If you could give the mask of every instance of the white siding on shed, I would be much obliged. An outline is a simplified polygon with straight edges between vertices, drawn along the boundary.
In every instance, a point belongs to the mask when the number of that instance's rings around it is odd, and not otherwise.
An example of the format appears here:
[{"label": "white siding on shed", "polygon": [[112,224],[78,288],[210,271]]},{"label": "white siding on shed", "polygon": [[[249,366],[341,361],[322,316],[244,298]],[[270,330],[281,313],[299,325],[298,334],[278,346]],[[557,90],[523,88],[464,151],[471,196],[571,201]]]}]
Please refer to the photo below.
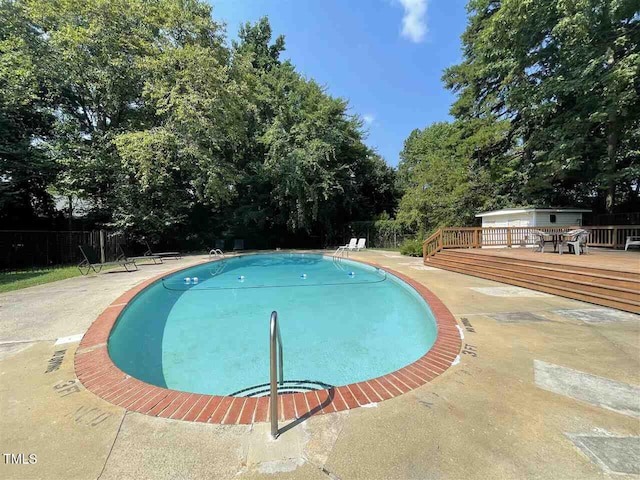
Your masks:
[{"label": "white siding on shed", "polygon": [[482,217],[482,227],[523,227],[532,225],[533,216],[532,212],[524,212],[526,213],[504,215],[488,217]]},{"label": "white siding on shed", "polygon": [[[535,226],[543,227],[546,226],[578,226],[582,225],[582,213],[578,212],[535,212]],[[552,214],[556,216],[556,222],[552,223],[550,219]]]}]

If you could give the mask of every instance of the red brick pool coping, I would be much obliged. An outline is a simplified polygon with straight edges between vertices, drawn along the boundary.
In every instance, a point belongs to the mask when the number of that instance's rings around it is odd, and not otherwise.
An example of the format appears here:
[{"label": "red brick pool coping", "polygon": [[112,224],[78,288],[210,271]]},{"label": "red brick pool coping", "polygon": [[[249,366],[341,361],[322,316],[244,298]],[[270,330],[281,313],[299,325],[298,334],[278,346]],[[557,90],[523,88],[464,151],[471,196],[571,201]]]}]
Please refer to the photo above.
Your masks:
[{"label": "red brick pool coping", "polygon": [[[108,337],[119,315],[130,301],[142,290],[170,274],[194,266],[190,265],[166,272],[142,283],[120,296],[96,319],[84,335],[76,352],[74,365],[76,375],[84,387],[102,399],[131,411],[163,418],[217,424],[248,424],[269,421],[269,398],[220,396],[199,394],[177,391],[152,385],[132,377],[121,370],[112,362],[107,349]],[[461,348],[461,338],[455,319],[446,306],[428,289],[416,281],[401,273],[373,263],[358,261],[391,273],[413,287],[429,304],[438,326],[438,333],[435,343],[427,353],[413,363],[391,373],[365,381],[323,390],[279,395],[279,413],[281,421],[304,418],[314,415],[347,410],[393,398],[424,385],[445,372],[456,358]]]}]

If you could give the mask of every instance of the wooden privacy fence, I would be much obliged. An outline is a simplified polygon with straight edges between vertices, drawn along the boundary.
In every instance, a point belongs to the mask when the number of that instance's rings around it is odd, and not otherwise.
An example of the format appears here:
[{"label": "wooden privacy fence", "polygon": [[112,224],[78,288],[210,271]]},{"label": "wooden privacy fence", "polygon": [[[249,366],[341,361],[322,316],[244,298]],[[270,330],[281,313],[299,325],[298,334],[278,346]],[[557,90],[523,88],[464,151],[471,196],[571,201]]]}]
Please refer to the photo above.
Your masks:
[{"label": "wooden privacy fence", "polygon": [[537,239],[533,231],[542,231],[549,234],[560,233],[577,228],[581,228],[590,232],[587,242],[589,246],[600,247],[624,248],[627,236],[640,236],[640,225],[628,225],[626,226],[586,226],[578,227],[574,226],[554,227],[451,227],[441,228],[423,242],[423,254],[424,258],[435,255],[438,251],[448,248],[466,248],[528,246],[535,245]]},{"label": "wooden privacy fence", "polygon": [[118,255],[118,244],[123,242],[122,235],[99,230],[93,231],[34,231],[0,230],[0,271],[12,271],[25,269],[42,268],[79,263],[83,259],[78,245],[90,245],[100,254],[103,261],[114,261]]}]

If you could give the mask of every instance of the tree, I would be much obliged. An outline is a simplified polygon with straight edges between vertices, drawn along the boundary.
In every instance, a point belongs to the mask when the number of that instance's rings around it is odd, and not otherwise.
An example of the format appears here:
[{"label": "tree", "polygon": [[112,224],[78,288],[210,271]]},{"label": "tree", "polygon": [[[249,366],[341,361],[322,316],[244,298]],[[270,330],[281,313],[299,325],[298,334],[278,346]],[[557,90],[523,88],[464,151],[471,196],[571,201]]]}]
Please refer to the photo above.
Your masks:
[{"label": "tree", "polygon": [[[407,228],[419,232],[423,236],[437,227],[446,226],[471,224],[478,210],[494,205],[496,201],[496,188],[491,182],[488,168],[480,163],[474,156],[474,151],[480,150],[482,138],[478,133],[474,135],[463,123],[452,123],[442,122],[431,125],[423,130],[414,130],[405,142],[398,174],[407,191],[401,200],[397,220]],[[483,140],[487,143],[495,142],[495,137]]]},{"label": "tree", "polygon": [[55,165],[46,155],[41,143],[49,136],[54,118],[46,111],[46,100],[49,87],[37,73],[42,69],[37,53],[42,49],[37,33],[31,27],[19,5],[4,1],[0,5],[0,220],[4,225],[27,226],[40,215],[52,215],[52,200],[46,189],[56,175]]},{"label": "tree", "polygon": [[[516,157],[508,174],[519,170],[525,180],[517,195],[537,204],[589,203],[612,212],[618,204],[638,205],[639,166],[640,86],[640,18],[637,14],[640,4],[637,0],[582,0],[570,2],[552,0],[535,2],[520,0],[472,0],[469,4],[469,24],[463,36],[464,58],[462,63],[446,70],[444,77],[446,86],[459,94],[451,112],[460,120],[503,118],[510,123],[509,137],[516,140],[518,147],[511,152]],[[498,151],[507,154],[508,142]]]},{"label": "tree", "polygon": [[[160,3],[148,4],[123,0],[95,0],[88,2],[80,0],[26,0],[21,2],[32,26],[44,46],[38,53],[48,80],[52,87],[49,106],[56,119],[55,131],[48,143],[50,154],[59,166],[59,176],[55,184],[56,191],[62,195],[89,198],[105,219],[109,218],[113,204],[112,199],[118,183],[119,161],[113,143],[116,134],[144,121],[146,114],[141,98],[143,85],[143,70],[140,60],[153,50],[153,25],[149,22],[154,16],[154,8],[161,8]],[[155,17],[159,18],[160,12],[155,10]]]},{"label": "tree", "polygon": [[[222,235],[258,239],[266,245],[287,243],[290,239],[328,238],[340,231],[343,224],[360,216],[371,216],[396,207],[395,172],[363,143],[362,121],[348,113],[347,101],[327,95],[325,88],[299,74],[290,62],[279,59],[284,49],[284,37],[273,38],[267,18],[241,28],[238,41],[227,47],[222,27],[211,17],[211,6],[200,0],[17,0],[12,4],[25,25],[5,35],[20,45],[32,42],[38,48],[13,50],[22,52],[12,64],[24,66],[25,77],[35,89],[13,89],[26,92],[25,111],[49,122],[47,134],[40,142],[33,142],[33,133],[23,139],[33,163],[35,148],[58,172],[42,185],[69,198],[69,217],[73,212],[73,199],[82,198],[99,222],[135,236],[187,239],[201,246]],[[33,171],[25,173],[33,181]]]},{"label": "tree", "polygon": [[254,25],[246,24],[241,29],[238,42],[234,43],[233,61],[248,91],[246,163],[239,187],[243,192],[236,210],[238,220],[244,227],[258,231],[270,230],[277,239],[287,234],[314,233],[327,237],[340,231],[343,224],[359,216],[379,213],[385,209],[394,210],[396,199],[392,170],[363,144],[360,119],[347,115],[347,101],[328,96],[323,87],[302,77],[289,62],[282,62],[279,57],[285,46],[283,37],[278,37],[271,44],[271,30],[267,19],[262,19]]},{"label": "tree", "polygon": [[[114,211],[114,224],[119,228],[142,234],[143,232],[168,233],[186,225],[195,205],[205,206],[215,210],[235,196],[238,173],[234,164],[236,147],[245,140],[245,131],[241,87],[232,79],[228,65],[229,57],[218,33],[220,27],[210,19],[210,12],[205,9],[199,12],[199,35],[184,35],[182,42],[175,42],[172,36],[158,38],[161,49],[143,60],[144,82],[142,100],[149,113],[143,129],[126,131],[117,135],[113,140],[121,160],[124,179]],[[178,17],[183,22],[185,12]]]}]

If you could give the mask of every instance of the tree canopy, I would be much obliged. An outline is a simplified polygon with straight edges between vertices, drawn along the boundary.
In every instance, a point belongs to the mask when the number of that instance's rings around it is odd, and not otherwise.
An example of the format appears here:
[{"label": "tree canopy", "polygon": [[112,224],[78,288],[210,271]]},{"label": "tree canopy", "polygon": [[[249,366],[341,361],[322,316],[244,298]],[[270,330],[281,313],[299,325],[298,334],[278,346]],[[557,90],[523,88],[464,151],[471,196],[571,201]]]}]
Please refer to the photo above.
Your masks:
[{"label": "tree canopy", "polygon": [[235,42],[228,44],[223,26],[213,18],[211,5],[199,0],[0,0],[0,123],[0,218],[7,218],[18,203],[31,216],[52,215],[51,195],[68,199],[70,215],[74,199],[82,199],[97,223],[137,236],[188,239],[204,245],[225,235],[254,239],[254,246],[280,246],[300,237],[315,238],[315,244],[330,242],[348,221],[368,219],[385,211],[393,214],[397,201],[394,170],[363,142],[362,120],[348,113],[348,101],[330,96],[325,87],[299,74],[291,63],[280,58],[286,46],[282,35],[274,39],[268,19],[243,25]]},{"label": "tree canopy", "polygon": [[[430,228],[444,224],[468,224],[478,209],[514,206],[554,206],[585,205],[597,212],[636,211],[640,208],[640,2],[636,0],[471,0],[468,5],[469,21],[463,36],[463,61],[444,71],[444,85],[458,95],[451,109],[455,122],[445,125],[435,124],[422,131],[414,131],[405,143],[399,177],[413,179],[401,204],[399,217],[413,223],[421,215],[423,225]],[[425,182],[431,186],[422,190]]]},{"label": "tree canopy", "polygon": [[70,220],[79,201],[91,226],[103,226],[136,236],[180,240],[203,246],[220,237],[248,238],[253,246],[324,245],[340,240],[346,223],[396,217],[400,230],[427,233],[437,226],[470,224],[479,210],[516,206],[586,206],[597,212],[639,211],[640,205],[640,0],[469,0],[462,62],[445,70],[442,81],[457,97],[451,108],[452,120],[412,131],[405,142],[397,172],[365,143],[362,119],[349,113],[348,101],[328,95],[326,87],[300,74],[284,56],[285,37],[274,35],[267,18],[241,26],[237,40],[230,43],[211,6],[203,0],[0,0],[0,220],[6,228],[29,228],[63,216]]}]

